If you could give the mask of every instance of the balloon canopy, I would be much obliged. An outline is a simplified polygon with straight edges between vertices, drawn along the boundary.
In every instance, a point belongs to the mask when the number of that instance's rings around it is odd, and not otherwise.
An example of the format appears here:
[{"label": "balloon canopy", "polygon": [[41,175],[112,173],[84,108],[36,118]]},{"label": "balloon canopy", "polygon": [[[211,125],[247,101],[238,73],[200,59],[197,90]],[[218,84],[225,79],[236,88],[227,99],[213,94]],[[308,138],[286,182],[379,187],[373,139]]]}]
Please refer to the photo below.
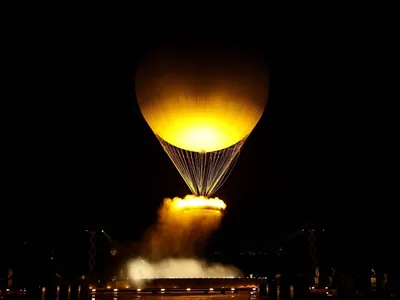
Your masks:
[{"label": "balloon canopy", "polygon": [[261,117],[267,100],[268,88],[268,81],[265,69],[260,62],[252,56],[230,49],[195,49],[191,48],[165,48],[146,57],[139,66],[136,79],[136,93],[139,106],[146,121],[157,136],[172,145],[181,149],[197,152],[211,152],[227,148],[237,143],[249,135]]},{"label": "balloon canopy", "polygon": [[261,117],[266,104],[268,92],[268,78],[265,65],[259,57],[240,48],[218,47],[208,44],[197,47],[196,44],[186,45],[181,44],[162,48],[155,52],[150,52],[139,64],[136,79],[136,95],[141,112],[163,147],[194,195],[209,197],[217,191],[229,175],[247,138]]}]

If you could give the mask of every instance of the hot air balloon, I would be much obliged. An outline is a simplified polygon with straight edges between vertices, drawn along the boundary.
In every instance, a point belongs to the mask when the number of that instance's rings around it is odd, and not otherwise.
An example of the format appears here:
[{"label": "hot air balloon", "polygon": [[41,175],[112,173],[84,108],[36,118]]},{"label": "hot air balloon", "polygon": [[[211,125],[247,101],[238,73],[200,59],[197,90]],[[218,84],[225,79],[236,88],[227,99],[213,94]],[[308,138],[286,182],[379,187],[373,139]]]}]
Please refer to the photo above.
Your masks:
[{"label": "hot air balloon", "polygon": [[258,57],[242,50],[228,47],[186,46],[179,45],[179,47],[169,46],[147,55],[139,64],[135,82],[138,105],[146,121],[194,195],[208,197],[215,193],[226,179],[233,167],[246,140],[261,117],[267,101],[268,91],[268,78],[265,66]]}]

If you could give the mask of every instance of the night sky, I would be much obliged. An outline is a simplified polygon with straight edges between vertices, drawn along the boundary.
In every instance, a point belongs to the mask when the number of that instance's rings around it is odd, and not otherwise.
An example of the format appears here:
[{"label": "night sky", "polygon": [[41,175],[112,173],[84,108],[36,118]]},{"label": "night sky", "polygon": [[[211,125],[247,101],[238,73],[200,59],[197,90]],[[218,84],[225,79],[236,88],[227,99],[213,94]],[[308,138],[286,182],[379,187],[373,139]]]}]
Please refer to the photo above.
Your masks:
[{"label": "night sky", "polygon": [[[128,26],[105,20],[102,22],[65,23],[61,26],[42,21],[39,25],[19,24],[14,28],[19,34],[10,34],[9,78],[6,82],[11,91],[6,101],[11,103],[10,109],[2,112],[11,120],[4,126],[7,142],[2,145],[8,149],[6,179],[7,195],[1,202],[6,204],[2,214],[9,226],[9,234],[15,246],[24,235],[39,236],[48,243],[71,240],[77,248],[86,237],[77,237],[87,228],[104,228],[114,239],[124,242],[139,239],[143,231],[156,221],[156,211],[164,197],[186,196],[189,190],[143,118],[136,103],[134,84],[135,69],[138,59],[148,48],[174,36],[182,40],[201,37],[205,40],[222,38],[245,44],[248,39],[264,49],[269,64],[270,94],[265,113],[246,143],[236,166],[225,184],[215,195],[226,201],[229,208],[218,236],[221,241],[279,240],[284,235],[308,226],[324,228],[330,233],[341,253],[357,253],[359,248],[377,250],[381,253],[396,253],[395,246],[397,192],[395,179],[398,172],[393,159],[395,140],[393,111],[387,103],[392,98],[389,71],[390,59],[384,49],[387,36],[372,21],[349,27],[335,22],[319,26],[314,23],[298,26],[264,21],[246,26],[219,26],[218,30],[200,26],[183,29],[139,26],[140,21]],[[384,250],[389,244],[392,250]]]}]

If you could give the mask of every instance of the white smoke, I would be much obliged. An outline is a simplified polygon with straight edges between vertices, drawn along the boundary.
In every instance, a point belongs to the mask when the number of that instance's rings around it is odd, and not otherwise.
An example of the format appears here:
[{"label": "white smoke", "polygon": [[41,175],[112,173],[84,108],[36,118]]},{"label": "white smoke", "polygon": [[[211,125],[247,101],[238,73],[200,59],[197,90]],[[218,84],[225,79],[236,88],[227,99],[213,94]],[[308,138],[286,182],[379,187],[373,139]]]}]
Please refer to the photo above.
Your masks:
[{"label": "white smoke", "polygon": [[138,280],[154,278],[225,278],[242,277],[243,275],[240,270],[233,266],[207,262],[202,260],[192,259],[167,259],[154,263],[146,261],[140,258],[136,258],[129,262],[128,267],[128,271],[129,277],[133,280]]},{"label": "white smoke", "polygon": [[[135,258],[128,263],[127,268],[129,278],[137,283],[141,284],[146,281],[157,278],[227,278],[242,277],[243,275],[240,270],[233,266],[207,262],[202,259],[198,259],[201,255],[207,242],[209,237],[220,225],[223,215],[220,210],[197,209],[195,210],[182,210],[182,205],[184,204],[190,207],[204,207],[204,201],[209,201],[214,207],[216,199],[208,199],[200,198],[190,195],[183,199],[177,198],[172,199],[166,198],[163,203],[158,212],[158,221],[146,233],[140,248],[140,257]],[[226,206],[222,200],[217,199],[217,203]]]}]

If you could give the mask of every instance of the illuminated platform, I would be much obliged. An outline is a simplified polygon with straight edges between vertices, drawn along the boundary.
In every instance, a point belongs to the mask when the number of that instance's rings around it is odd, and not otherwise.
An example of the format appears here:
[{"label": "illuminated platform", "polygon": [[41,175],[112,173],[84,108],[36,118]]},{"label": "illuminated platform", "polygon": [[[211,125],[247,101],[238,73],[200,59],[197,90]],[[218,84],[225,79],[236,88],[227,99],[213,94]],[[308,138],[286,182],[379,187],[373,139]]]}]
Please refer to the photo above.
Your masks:
[{"label": "illuminated platform", "polygon": [[216,292],[220,293],[229,292],[252,291],[257,291],[262,280],[260,279],[234,278],[144,278],[140,280],[120,280],[108,282],[106,286],[98,286],[92,285],[91,288],[96,290],[93,292],[134,292],[143,293],[147,292],[158,293],[169,293],[192,292]]}]

